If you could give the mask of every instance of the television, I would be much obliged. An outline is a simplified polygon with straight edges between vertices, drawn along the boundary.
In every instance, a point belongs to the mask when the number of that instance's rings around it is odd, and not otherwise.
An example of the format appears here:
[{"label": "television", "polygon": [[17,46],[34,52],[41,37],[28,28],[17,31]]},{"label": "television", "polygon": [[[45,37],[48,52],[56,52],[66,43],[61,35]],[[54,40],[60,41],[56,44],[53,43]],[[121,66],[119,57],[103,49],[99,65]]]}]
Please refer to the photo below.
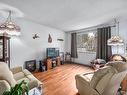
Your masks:
[{"label": "television", "polygon": [[59,56],[59,48],[47,48],[47,58],[54,58]]}]

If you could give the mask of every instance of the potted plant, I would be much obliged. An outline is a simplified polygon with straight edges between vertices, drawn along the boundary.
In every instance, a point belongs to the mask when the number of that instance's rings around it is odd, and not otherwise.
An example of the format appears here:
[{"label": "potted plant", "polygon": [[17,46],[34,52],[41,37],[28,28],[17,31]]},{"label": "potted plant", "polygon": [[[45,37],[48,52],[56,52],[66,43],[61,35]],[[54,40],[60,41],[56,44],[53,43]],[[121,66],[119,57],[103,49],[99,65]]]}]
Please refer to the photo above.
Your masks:
[{"label": "potted plant", "polygon": [[23,80],[21,83],[17,84],[13,87],[11,87],[10,91],[6,91],[2,94],[5,95],[23,95],[25,91],[27,95],[28,95],[28,92],[29,90],[26,82]]}]

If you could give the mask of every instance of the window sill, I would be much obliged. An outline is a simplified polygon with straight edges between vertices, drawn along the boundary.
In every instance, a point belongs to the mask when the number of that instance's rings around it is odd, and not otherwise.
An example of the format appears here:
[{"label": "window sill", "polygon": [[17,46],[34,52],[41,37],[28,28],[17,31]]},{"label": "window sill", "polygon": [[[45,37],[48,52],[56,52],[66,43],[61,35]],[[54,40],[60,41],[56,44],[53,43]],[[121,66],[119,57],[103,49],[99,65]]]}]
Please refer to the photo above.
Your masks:
[{"label": "window sill", "polygon": [[92,54],[96,54],[96,52],[91,52],[93,51],[89,52],[91,51],[78,51],[78,53],[83,53]]}]

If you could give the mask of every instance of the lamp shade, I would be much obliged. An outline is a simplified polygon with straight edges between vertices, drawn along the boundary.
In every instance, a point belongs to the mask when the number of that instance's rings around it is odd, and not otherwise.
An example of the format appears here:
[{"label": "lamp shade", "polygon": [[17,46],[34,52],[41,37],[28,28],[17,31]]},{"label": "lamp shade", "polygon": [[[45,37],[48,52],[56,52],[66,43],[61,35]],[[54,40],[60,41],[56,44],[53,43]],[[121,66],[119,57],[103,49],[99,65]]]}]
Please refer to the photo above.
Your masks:
[{"label": "lamp shade", "polygon": [[21,30],[19,26],[18,26],[13,22],[11,20],[11,11],[9,11],[9,15],[6,21],[7,22],[5,22],[0,25],[0,34],[14,35],[18,36],[19,34],[20,36],[20,30]]},{"label": "lamp shade", "polygon": [[113,36],[109,39],[108,40],[108,45],[113,46],[120,45],[124,45],[124,41],[118,36]]},{"label": "lamp shade", "polygon": [[113,36],[109,39],[108,39],[107,43],[109,44],[107,45],[113,46],[117,46],[124,45],[124,41],[119,35],[119,22],[115,19],[114,18],[115,26],[117,26],[117,35]]}]

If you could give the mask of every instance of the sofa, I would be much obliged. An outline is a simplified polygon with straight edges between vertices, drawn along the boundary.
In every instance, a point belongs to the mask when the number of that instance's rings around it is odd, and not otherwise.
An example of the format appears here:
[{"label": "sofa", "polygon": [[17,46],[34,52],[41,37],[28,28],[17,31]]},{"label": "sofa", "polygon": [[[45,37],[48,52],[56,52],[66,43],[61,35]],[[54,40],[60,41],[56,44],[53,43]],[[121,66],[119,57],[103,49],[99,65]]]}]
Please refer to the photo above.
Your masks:
[{"label": "sofa", "polygon": [[85,74],[79,74],[75,76],[76,82],[76,86],[78,90],[78,93],[81,95],[116,95],[122,81],[126,75],[127,73],[127,64],[124,62],[117,61],[115,62],[111,62],[107,63],[104,67],[99,69],[94,72]]},{"label": "sofa", "polygon": [[24,80],[24,81],[28,83],[29,90],[30,89],[37,87],[40,91],[42,90],[42,86],[43,86],[42,82],[41,82],[36,78],[27,70],[25,68],[23,71],[22,67],[18,67],[10,69],[9,69],[7,64],[4,62],[0,62],[0,95],[2,95],[4,91],[9,90],[10,90],[11,87],[15,86],[15,84],[19,83]]}]

